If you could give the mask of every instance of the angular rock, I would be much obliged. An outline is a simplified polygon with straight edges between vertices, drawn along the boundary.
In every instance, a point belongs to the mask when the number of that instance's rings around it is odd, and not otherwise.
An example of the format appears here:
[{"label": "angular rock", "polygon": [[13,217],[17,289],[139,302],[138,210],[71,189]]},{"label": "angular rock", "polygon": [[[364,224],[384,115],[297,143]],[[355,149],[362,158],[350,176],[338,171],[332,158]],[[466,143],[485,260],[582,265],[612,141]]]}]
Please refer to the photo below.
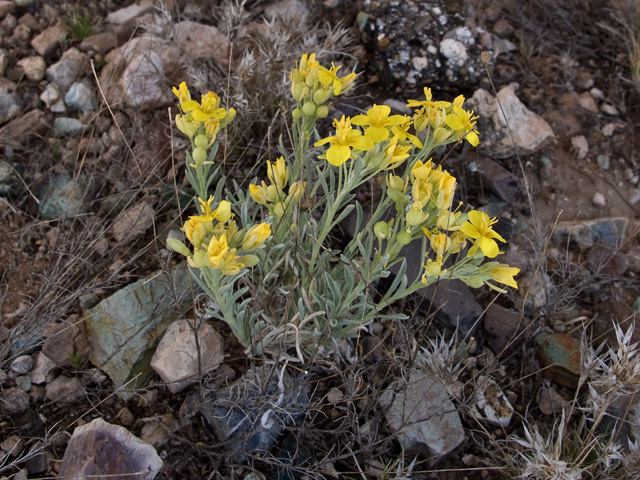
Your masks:
[{"label": "angular rock", "polygon": [[487,337],[487,342],[496,355],[507,355],[511,353],[521,344],[524,339],[524,334],[528,322],[527,318],[517,312],[505,308],[493,302],[485,311],[483,324]]},{"label": "angular rock", "polygon": [[[171,324],[167,329],[155,352],[150,365],[166,384],[167,388],[173,393],[177,393],[198,380],[199,375],[212,371],[218,368],[224,358],[223,351],[223,340],[219,333],[210,325],[202,322],[196,330],[195,321],[189,321],[185,319],[180,319]],[[194,339],[197,333],[198,342]]]},{"label": "angular rock", "polygon": [[155,212],[152,206],[147,201],[143,201],[134,204],[129,209],[118,215],[112,226],[113,236],[119,244],[125,244],[133,241],[137,239],[153,226],[155,216]]},{"label": "angular rock", "polygon": [[0,95],[0,124],[3,124],[16,117],[21,113],[22,109],[22,102],[16,93],[10,94]]},{"label": "angular rock", "polygon": [[80,81],[72,84],[64,98],[66,105],[76,110],[83,111],[94,111],[97,107],[97,100],[94,92],[88,81]]},{"label": "angular rock", "polygon": [[483,180],[483,184],[504,201],[511,205],[522,201],[524,197],[522,188],[517,177],[508,170],[496,162],[487,157],[474,155],[473,160],[476,164],[478,172]]},{"label": "angular rock", "polygon": [[200,411],[208,427],[220,442],[233,452],[233,461],[239,463],[247,462],[248,455],[269,451],[286,426],[304,415],[309,400],[306,387],[300,384],[284,369],[273,370],[267,367],[250,370],[241,378],[225,389],[217,392],[203,403]]},{"label": "angular rock", "polygon": [[87,343],[82,322],[78,320],[77,316],[73,315],[63,322],[49,326],[45,330],[46,339],[41,350],[55,365],[62,367],[69,367],[73,366],[73,358],[86,359],[90,353],[90,349]]},{"label": "angular rock", "polygon": [[163,65],[160,57],[156,52],[153,51],[137,55],[132,59],[122,75],[122,83],[124,86],[124,98],[129,106],[136,107],[141,107],[159,103],[161,104],[165,102],[166,94],[166,87],[162,78],[164,75]]},{"label": "angular rock", "polygon": [[568,388],[574,389],[578,386],[578,381],[582,372],[581,349],[580,342],[570,335],[562,333],[536,335],[533,341],[542,367],[542,374],[559,384]]},{"label": "angular rock", "polygon": [[24,413],[29,406],[29,396],[27,392],[18,388],[8,388],[3,391],[0,397],[0,404],[4,412],[8,415],[20,415]]},{"label": "angular rock", "polygon": [[469,107],[475,108],[475,112],[479,117],[479,129],[482,133],[481,141],[479,145],[481,153],[493,158],[506,158],[512,156],[517,152],[523,155],[532,154],[544,146],[548,142],[554,139],[553,131],[547,122],[539,116],[529,110],[516,96],[513,85],[501,88],[496,97],[487,91],[482,89],[477,90],[469,101]]},{"label": "angular rock", "polygon": [[40,96],[40,98],[45,104],[50,111],[56,113],[61,113],[65,111],[66,107],[63,99],[58,88],[57,84],[53,83],[49,83]]},{"label": "angular rock", "polygon": [[92,51],[98,53],[105,54],[118,46],[117,36],[112,31],[106,31],[104,32],[100,32],[85,38],[81,43],[79,47],[81,51],[87,52]]},{"label": "angular rock", "polygon": [[85,176],[81,174],[75,179],[67,174],[61,174],[54,177],[51,182],[43,191],[41,195],[39,209],[39,217],[46,219],[56,219],[70,217],[87,211],[89,206],[87,199],[89,197],[90,189],[87,183]]},{"label": "angular rock", "polygon": [[514,411],[513,407],[502,390],[494,380],[479,375],[478,382],[478,388],[476,402],[472,410],[473,415],[477,418],[495,426],[508,427],[511,421]]},{"label": "angular rock", "polygon": [[435,312],[437,321],[453,329],[457,329],[462,337],[474,334],[481,322],[483,309],[477,301],[471,289],[460,280],[442,280],[438,283],[432,284],[424,289],[421,294],[423,301],[421,308],[430,313]]},{"label": "angular rock", "polygon": [[577,248],[581,250],[587,250],[597,243],[607,246],[614,247],[620,246],[626,237],[626,232],[628,224],[628,218],[624,217],[604,217],[585,221],[566,221],[558,222],[552,236],[553,243],[557,246],[566,246],[569,239],[569,248]]},{"label": "angular rock", "polygon": [[[160,271],[147,278],[142,279],[127,286],[102,301],[96,306],[85,313],[84,317],[87,339],[91,349],[90,361],[108,375],[114,383],[114,390],[126,386],[119,392],[123,396],[129,396],[131,390],[143,384],[151,378],[152,372],[150,368],[151,350],[168,326],[180,313],[180,307],[190,304],[192,295],[187,267],[183,264],[174,267],[169,276]],[[175,304],[177,298],[179,305]]]},{"label": "angular rock", "polygon": [[24,186],[21,180],[20,176],[24,171],[24,167],[17,164],[6,162],[4,160],[0,160],[0,196],[13,196],[17,195],[22,191]]},{"label": "angular rock", "polygon": [[32,369],[34,364],[33,359],[30,355],[22,355],[12,360],[10,367],[11,371],[19,375],[26,374]]},{"label": "angular rock", "polygon": [[88,127],[78,119],[70,117],[59,117],[54,120],[54,128],[56,132],[60,133],[65,135],[72,136],[78,135],[84,132]]},{"label": "angular rock", "polygon": [[385,415],[389,428],[395,433],[402,448],[409,453],[428,452],[430,460],[434,463],[451,452],[464,441],[465,435],[460,418],[444,387],[430,376],[421,371],[416,370],[411,373],[408,383],[398,382],[394,385],[394,389],[383,392],[380,398],[380,403],[386,408]]},{"label": "angular rock", "polygon": [[14,10],[15,6],[15,5],[14,1],[10,0],[4,0],[0,1],[0,17],[3,17],[10,13]]},{"label": "angular rock", "polygon": [[123,480],[153,480],[162,466],[162,461],[152,446],[145,443],[124,428],[110,424],[99,418],[83,426],[76,428],[69,442],[64,455],[59,475],[60,477],[74,479],[88,478],[93,475],[101,478],[117,478]]},{"label": "angular rock", "polygon": [[152,11],[153,9],[153,1],[149,0],[144,0],[139,2],[109,13],[105,19],[105,22],[114,25],[125,25],[130,23],[141,16]]},{"label": "angular rock", "polygon": [[48,28],[38,35],[32,40],[31,45],[40,56],[47,57],[59,44],[61,39],[66,37],[66,30],[63,24],[60,22]]},{"label": "angular rock", "polygon": [[52,381],[46,385],[45,390],[47,399],[57,403],[72,403],[84,397],[85,393],[84,388],[80,379],[76,377],[69,377],[62,375],[57,377]]},{"label": "angular rock", "polygon": [[567,401],[552,387],[543,387],[538,392],[536,399],[540,411],[545,415],[559,416],[563,411],[568,412],[571,408],[571,403]]},{"label": "angular rock", "polygon": [[223,66],[227,66],[229,62],[229,56],[231,45],[226,36],[215,27],[191,21],[183,21],[175,24],[173,28],[174,32],[173,38],[177,45],[187,56],[187,62],[199,59],[208,58],[212,58],[219,64]]},{"label": "angular rock", "polygon": [[65,51],[59,61],[47,68],[46,75],[48,80],[57,84],[61,93],[65,95],[73,83],[77,80],[78,76],[88,68],[89,64],[89,57],[74,47]]},{"label": "angular rock", "polygon": [[36,354],[35,364],[29,375],[32,383],[38,385],[42,384],[48,381],[50,381],[49,376],[51,371],[56,368],[56,364],[43,353],[38,351]]},{"label": "angular rock", "polygon": [[46,63],[43,57],[39,56],[33,56],[29,57],[23,58],[16,63],[23,68],[25,75],[30,81],[35,82],[39,82],[44,78],[46,71]]}]

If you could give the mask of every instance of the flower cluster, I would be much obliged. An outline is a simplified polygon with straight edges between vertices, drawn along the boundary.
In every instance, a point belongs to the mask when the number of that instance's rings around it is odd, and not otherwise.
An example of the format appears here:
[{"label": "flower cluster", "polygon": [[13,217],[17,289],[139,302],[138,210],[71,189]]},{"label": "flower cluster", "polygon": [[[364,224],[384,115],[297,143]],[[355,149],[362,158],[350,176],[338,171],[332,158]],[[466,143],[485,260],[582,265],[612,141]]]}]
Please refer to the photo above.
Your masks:
[{"label": "flower cluster", "polygon": [[249,192],[254,201],[261,205],[267,206],[269,213],[277,218],[281,218],[286,212],[290,210],[290,206],[298,202],[302,196],[306,186],[306,182],[302,181],[297,181],[291,184],[286,194],[285,189],[289,182],[289,169],[282,155],[273,164],[267,160],[267,171],[269,182],[269,186],[262,180],[261,185],[249,184]]},{"label": "flower cluster", "polygon": [[180,131],[191,139],[193,146],[191,156],[194,162],[193,167],[207,163],[207,151],[214,143],[219,130],[232,121],[235,116],[236,112],[233,108],[226,110],[220,106],[221,101],[219,96],[213,92],[202,95],[200,103],[191,99],[191,95],[186,83],[182,82],[178,88],[174,87],[172,91],[179,98],[180,110],[184,113],[175,115],[176,125]]},{"label": "flower cluster", "polygon": [[298,104],[293,111],[293,118],[297,120],[302,118],[310,122],[326,117],[329,111],[326,104],[333,96],[337,96],[346,92],[351,88],[356,77],[356,73],[351,73],[344,76],[337,76],[341,66],[335,66],[333,62],[331,68],[322,67],[313,54],[309,55],[303,54],[297,67],[293,69],[290,75],[292,95]]},{"label": "flower cluster", "polygon": [[202,214],[189,217],[182,228],[193,248],[193,252],[183,243],[175,239],[167,239],[172,249],[186,256],[190,266],[197,269],[209,268],[218,270],[224,275],[235,275],[243,268],[255,265],[258,261],[257,257],[248,253],[262,245],[271,234],[270,224],[261,223],[251,228],[247,231],[238,229],[231,212],[231,205],[227,200],[222,200],[215,209],[211,209],[214,199],[211,195],[206,202],[199,198]]}]

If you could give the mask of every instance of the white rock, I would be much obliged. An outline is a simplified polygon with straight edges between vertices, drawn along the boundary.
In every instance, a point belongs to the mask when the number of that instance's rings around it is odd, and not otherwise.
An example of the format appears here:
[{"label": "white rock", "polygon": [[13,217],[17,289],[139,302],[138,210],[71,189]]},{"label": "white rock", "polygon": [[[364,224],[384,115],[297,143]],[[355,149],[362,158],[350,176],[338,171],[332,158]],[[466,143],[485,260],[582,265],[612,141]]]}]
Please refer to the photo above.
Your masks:
[{"label": "white rock", "polygon": [[162,466],[162,461],[157,454],[154,448],[133,435],[123,427],[112,425],[99,418],[91,422],[75,429],[66,449],[63,459],[59,476],[63,478],[83,479],[98,476],[102,478],[136,478],[136,480],[153,480]]},{"label": "white rock", "polygon": [[444,387],[424,372],[415,370],[411,374],[407,385],[396,384],[397,394],[392,390],[384,391],[380,398],[380,403],[386,408],[385,416],[391,430],[395,433],[403,449],[414,452],[427,449],[430,455],[436,460],[446,455],[455,449],[466,438],[459,416]]},{"label": "white rock", "polygon": [[153,2],[150,0],[145,0],[140,2],[131,4],[130,6],[111,12],[106,18],[104,22],[115,25],[125,25],[131,22],[137,18],[153,10]]},{"label": "white rock", "polygon": [[584,159],[588,153],[589,147],[587,139],[584,135],[580,135],[572,138],[571,141],[572,147],[575,152],[578,159]]},{"label": "white rock", "polygon": [[70,87],[69,90],[65,96],[65,104],[76,110],[83,111],[94,111],[97,107],[97,101],[93,90],[87,81],[74,82]]},{"label": "white rock", "polygon": [[201,373],[198,369],[198,351],[195,340],[195,330],[189,325],[195,321],[188,321],[181,318],[170,325],[164,335],[151,361],[151,366],[167,385],[168,389],[173,393],[179,392],[198,379],[198,374],[213,371],[219,367],[223,359],[223,342],[221,337],[213,327],[206,323],[202,323],[197,331],[200,354]]},{"label": "white rock", "polygon": [[154,51],[150,51],[145,53],[141,53],[135,56],[128,65],[122,75],[121,83],[124,91],[124,99],[129,106],[133,107],[146,107],[156,104],[161,104],[167,96],[167,89],[163,79],[164,75],[163,63],[159,55]]},{"label": "white rock", "polygon": [[504,393],[497,384],[493,380],[483,376],[478,377],[478,385],[477,400],[472,411],[475,417],[483,420],[492,425],[505,427],[508,427],[514,413],[514,409]]},{"label": "white rock", "polygon": [[604,113],[608,115],[615,116],[620,115],[618,110],[615,106],[605,103],[601,105],[600,110]]},{"label": "white rock", "polygon": [[64,112],[66,108],[62,97],[56,84],[51,82],[45,89],[40,96],[40,98],[45,104],[50,111],[56,113],[60,113]]},{"label": "white rock", "polygon": [[592,201],[593,205],[598,207],[602,207],[606,206],[606,197],[601,193],[600,192],[596,192],[593,196]]},{"label": "white rock", "polygon": [[440,43],[439,50],[442,55],[447,58],[451,67],[460,68],[464,66],[468,59],[467,51],[465,45],[461,42],[457,40],[449,38],[446,38]]},{"label": "white rock", "polygon": [[25,374],[29,372],[33,367],[34,361],[33,363],[33,358],[29,355],[21,355],[13,360],[10,365],[11,371],[19,375]]},{"label": "white rock", "polygon": [[46,75],[48,80],[57,84],[61,93],[65,94],[81,73],[88,67],[89,61],[89,57],[77,49],[73,47],[64,52],[60,60],[46,69]]},{"label": "white rock", "polygon": [[44,78],[46,71],[46,63],[43,57],[39,56],[33,56],[29,57],[23,58],[16,63],[23,68],[25,75],[30,81],[36,82],[40,82]]},{"label": "white rock", "polygon": [[[555,138],[553,131],[547,122],[543,118],[532,112],[519,100],[515,93],[513,84],[500,89],[496,98],[487,91],[482,89],[477,90],[468,103],[477,110],[475,112],[480,118],[479,130],[481,131],[479,148],[488,156],[495,158],[506,158],[514,155],[517,151],[521,154],[532,154],[541,148],[547,143]],[[507,121],[510,127],[513,139],[507,127]]]}]

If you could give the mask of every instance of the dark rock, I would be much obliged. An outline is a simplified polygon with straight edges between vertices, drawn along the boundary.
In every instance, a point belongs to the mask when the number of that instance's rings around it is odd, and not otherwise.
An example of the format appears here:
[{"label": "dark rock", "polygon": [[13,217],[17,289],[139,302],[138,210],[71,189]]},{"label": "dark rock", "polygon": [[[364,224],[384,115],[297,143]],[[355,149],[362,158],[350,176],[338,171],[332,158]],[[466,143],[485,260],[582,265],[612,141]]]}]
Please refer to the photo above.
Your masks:
[{"label": "dark rock", "polygon": [[57,403],[72,403],[85,396],[85,392],[82,383],[78,377],[69,377],[61,375],[46,385],[46,397],[50,400]]},{"label": "dark rock", "polygon": [[0,403],[2,404],[2,408],[5,413],[10,416],[23,414],[27,409],[29,405],[29,395],[24,390],[17,388],[10,388],[5,390],[0,398]]},{"label": "dark rock", "polygon": [[460,280],[441,280],[440,282],[430,285],[419,293],[422,300],[421,307],[429,313],[435,313],[436,320],[448,327],[458,330],[461,337],[473,335],[481,322],[480,318],[484,310],[476,300],[472,290]]},{"label": "dark rock", "polygon": [[205,401],[201,407],[201,413],[207,425],[217,439],[233,452],[233,461],[239,463],[245,463],[250,455],[269,451],[286,426],[304,416],[309,399],[306,387],[300,384],[285,370],[274,370],[267,368],[256,368],[247,372],[244,376],[225,389],[220,391]]},{"label": "dark rock", "polygon": [[570,335],[562,333],[555,333],[537,335],[533,340],[542,368],[543,375],[561,385],[571,389],[576,389],[582,372],[581,349],[580,342]]},{"label": "dark rock", "polygon": [[486,157],[478,155],[474,157],[478,172],[483,180],[483,184],[487,187],[500,198],[509,204],[514,204],[523,201],[523,192],[518,179],[515,175],[496,162]]},{"label": "dark rock", "polygon": [[97,475],[101,478],[117,478],[123,480],[153,480],[162,466],[162,461],[152,446],[145,443],[122,427],[112,425],[99,418],[86,425],[76,428],[70,440],[64,455],[59,477],[78,479]]},{"label": "dark rock", "polygon": [[85,71],[89,65],[89,56],[72,47],[64,52],[60,60],[47,68],[46,75],[48,80],[57,84],[60,90],[61,94],[65,95],[71,86],[77,79],[81,73]]},{"label": "dark rock", "polygon": [[12,360],[10,367],[11,371],[19,375],[26,374],[32,369],[34,364],[33,359],[30,355],[22,355]]},{"label": "dark rock", "polygon": [[0,124],[3,124],[16,117],[21,113],[22,109],[22,103],[19,97],[14,93],[10,94],[0,95]]},{"label": "dark rock", "polygon": [[20,178],[24,171],[24,168],[20,165],[0,160],[0,196],[16,196],[23,190],[24,185]]},{"label": "dark rock", "polygon": [[36,109],[29,112],[13,120],[6,125],[0,128],[0,144],[18,147],[25,140],[31,136],[45,133],[50,128],[46,122],[44,112]]},{"label": "dark rock", "polygon": [[484,316],[484,328],[487,335],[487,342],[496,355],[507,355],[511,353],[523,342],[527,324],[527,319],[519,313],[505,308],[494,303],[486,309]]},{"label": "dark rock", "polygon": [[88,199],[90,195],[90,189],[85,176],[81,174],[74,178],[68,174],[61,174],[54,177],[49,185],[44,189],[40,199],[39,212],[39,216],[44,219],[59,219],[73,216],[87,211],[89,206]]},{"label": "dark rock", "polygon": [[552,240],[555,246],[566,246],[569,240],[569,248],[578,248],[582,250],[586,250],[592,247],[596,242],[614,248],[620,245],[626,237],[626,232],[628,224],[628,218],[624,217],[606,217],[583,221],[566,221],[558,222],[552,236]]}]

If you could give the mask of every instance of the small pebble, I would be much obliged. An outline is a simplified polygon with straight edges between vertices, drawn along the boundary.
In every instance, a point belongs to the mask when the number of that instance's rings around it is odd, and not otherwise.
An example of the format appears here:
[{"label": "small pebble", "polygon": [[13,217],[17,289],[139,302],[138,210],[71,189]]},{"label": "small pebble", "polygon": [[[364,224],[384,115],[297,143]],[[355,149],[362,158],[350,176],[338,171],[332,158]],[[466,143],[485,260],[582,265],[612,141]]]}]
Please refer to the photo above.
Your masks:
[{"label": "small pebble", "polygon": [[616,116],[619,114],[618,109],[614,106],[606,103],[601,105],[600,110],[607,115]]},{"label": "small pebble", "polygon": [[31,379],[27,376],[21,375],[16,377],[15,382],[16,382],[16,386],[26,392],[30,392],[32,385]]},{"label": "small pebble", "polygon": [[604,207],[606,204],[606,199],[605,197],[602,193],[599,192],[595,193],[592,199],[592,204],[593,202],[594,206],[600,207]]},{"label": "small pebble", "polygon": [[33,358],[29,355],[21,355],[13,360],[10,366],[11,371],[19,375],[26,374],[32,369],[33,365]]}]

